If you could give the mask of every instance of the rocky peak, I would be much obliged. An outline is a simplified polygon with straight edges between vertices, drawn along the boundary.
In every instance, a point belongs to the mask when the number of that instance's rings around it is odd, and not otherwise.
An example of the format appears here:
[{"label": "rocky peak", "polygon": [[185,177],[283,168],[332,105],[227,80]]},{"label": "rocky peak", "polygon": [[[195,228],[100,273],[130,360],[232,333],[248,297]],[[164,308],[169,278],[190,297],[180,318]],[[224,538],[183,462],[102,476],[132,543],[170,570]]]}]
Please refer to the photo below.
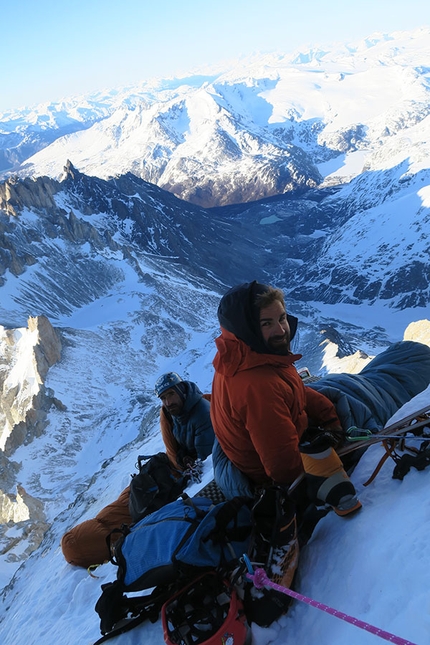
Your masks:
[{"label": "rocky peak", "polygon": [[15,216],[26,208],[46,212],[53,212],[56,208],[54,196],[60,189],[58,182],[47,177],[21,179],[15,176],[8,179],[0,185],[0,209],[9,215]]},{"label": "rocky peak", "polygon": [[8,457],[22,443],[31,441],[35,436],[39,436],[46,425],[46,410],[52,402],[45,389],[44,384],[49,368],[61,359],[61,341],[58,333],[44,315],[28,319],[28,327],[19,329],[6,329],[0,326],[0,448]]},{"label": "rocky peak", "polygon": [[69,159],[67,159],[66,164],[63,168],[63,174],[61,178],[62,181],[66,180],[70,178],[74,180],[78,173],[77,169],[75,168]]},{"label": "rocky peak", "polygon": [[39,316],[28,319],[28,327],[19,329],[6,329],[0,326],[0,466],[2,474],[0,494],[0,539],[3,553],[7,552],[19,538],[6,539],[7,527],[13,523],[18,535],[20,527],[29,538],[27,552],[20,555],[23,559],[39,545],[48,526],[45,520],[43,502],[29,495],[22,486],[16,485],[16,492],[13,492],[21,465],[9,458],[21,444],[30,442],[35,437],[40,435],[47,426],[47,413],[53,404],[61,409],[61,403],[53,397],[44,385],[49,368],[61,359],[61,342],[59,334],[45,316]]}]

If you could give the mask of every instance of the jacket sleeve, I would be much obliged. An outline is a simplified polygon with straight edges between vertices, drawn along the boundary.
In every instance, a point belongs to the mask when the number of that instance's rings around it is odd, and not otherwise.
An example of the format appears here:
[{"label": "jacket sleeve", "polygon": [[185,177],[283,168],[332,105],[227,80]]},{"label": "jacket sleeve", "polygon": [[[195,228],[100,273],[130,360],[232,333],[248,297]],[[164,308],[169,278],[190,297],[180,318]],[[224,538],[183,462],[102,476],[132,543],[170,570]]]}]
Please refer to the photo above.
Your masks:
[{"label": "jacket sleeve", "polygon": [[248,392],[243,392],[246,404],[241,412],[251,440],[260,459],[267,476],[279,484],[291,484],[303,471],[302,459],[298,448],[299,438],[297,429],[292,419],[291,410],[298,404],[291,389],[282,382],[274,383],[268,379],[261,379],[256,383],[248,384]]},{"label": "jacket sleeve", "polygon": [[210,415],[210,403],[204,396],[198,403],[195,416],[194,445],[198,458],[204,460],[211,454],[215,436]]},{"label": "jacket sleeve", "polygon": [[334,405],[328,398],[321,393],[309,387],[305,386],[306,398],[306,410],[309,421],[309,425],[315,425],[327,428],[341,427],[341,423],[339,419]]},{"label": "jacket sleeve", "polygon": [[172,425],[168,417],[165,412],[162,406],[160,409],[160,428],[163,441],[165,445],[167,455],[170,461],[175,468],[181,469],[176,460],[176,456],[180,446],[174,436],[172,430]]}]

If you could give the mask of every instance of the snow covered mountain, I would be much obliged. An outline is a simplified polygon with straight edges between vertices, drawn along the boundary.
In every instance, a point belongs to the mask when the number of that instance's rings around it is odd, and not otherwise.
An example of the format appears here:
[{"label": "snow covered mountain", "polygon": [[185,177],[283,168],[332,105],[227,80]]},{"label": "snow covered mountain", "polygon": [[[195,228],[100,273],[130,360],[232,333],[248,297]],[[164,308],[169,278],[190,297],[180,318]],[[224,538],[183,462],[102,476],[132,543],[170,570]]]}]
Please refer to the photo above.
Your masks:
[{"label": "snow covered mountain", "polygon": [[364,171],[381,172],[403,165],[403,173],[414,174],[428,167],[430,29],[423,29],[412,32],[398,32],[390,35],[376,34],[358,43],[321,48],[291,54],[255,56],[215,75],[175,79],[106,94],[35,107],[31,110],[0,115],[0,140],[5,160],[0,168],[28,175],[46,175],[58,179],[67,158],[83,173],[107,179],[130,172],[195,204],[212,206],[246,202],[296,190],[302,191],[320,184],[344,181]]},{"label": "snow covered mountain", "polygon": [[[254,279],[278,285],[285,290],[289,309],[301,318],[297,343],[305,364],[314,372],[338,368],[359,370],[376,352],[402,337],[408,324],[429,318],[429,299],[425,249],[429,242],[426,229],[417,237],[415,229],[429,218],[429,207],[416,213],[412,208],[396,216],[393,204],[407,204],[409,192],[416,192],[416,183],[405,183],[379,206],[379,219],[350,205],[366,199],[352,183],[337,191],[331,187],[308,191],[302,198],[282,196],[259,202],[207,210],[184,201],[130,174],[109,181],[83,175],[68,162],[60,182],[46,177],[6,180],[0,187],[0,318],[1,450],[3,482],[0,498],[5,523],[24,517],[22,531],[40,536],[60,507],[65,508],[88,486],[87,479],[128,443],[144,436],[157,413],[151,386],[161,369],[175,369],[195,378],[200,385],[209,389],[214,337],[217,333],[216,310],[220,295],[233,284]],[[32,459],[19,457],[25,445],[41,454],[34,471]],[[11,546],[6,530],[4,548],[9,558]],[[381,251],[381,234],[387,246]],[[115,437],[105,442],[115,427]]]},{"label": "snow covered mountain", "polygon": [[[64,644],[95,640],[99,631],[93,607],[101,582],[63,563],[58,541],[65,529],[95,514],[127,485],[138,453],[162,450],[153,385],[158,374],[172,369],[210,391],[219,298],[230,285],[255,279],[284,288],[289,310],[301,319],[295,346],[312,372],[359,371],[371,356],[403,337],[430,343],[430,291],[430,167],[428,161],[430,30],[378,36],[357,45],[284,56],[258,57],[224,73],[82,98],[0,117],[1,167],[15,170],[0,185],[0,589],[0,629],[5,645],[58,642],[58,628]],[[304,557],[302,588],[326,601],[337,584],[336,572],[316,563],[340,536],[348,554],[353,550],[346,525],[335,530],[336,519],[329,516],[318,530],[318,548]],[[300,608],[269,630],[256,630],[253,645],[284,642],[291,632],[303,643],[305,618]],[[123,643],[160,643],[159,624],[129,636]],[[316,618],[310,632],[310,645],[344,643],[344,630],[324,641]],[[381,497],[374,503],[370,491],[364,501],[381,513],[383,494],[395,502],[387,474],[379,480]],[[399,620],[402,633],[409,620],[423,645],[425,629],[410,607]],[[384,612],[372,610],[363,594],[355,610],[379,620]],[[410,478],[423,501],[428,472]],[[355,476],[359,479],[372,466],[364,460]],[[364,515],[359,525],[362,536],[371,532]],[[332,604],[348,596],[342,584]],[[408,483],[401,504],[402,514],[412,487]],[[416,531],[420,523],[418,513],[410,517]],[[318,588],[313,572],[326,581]],[[100,575],[112,579],[111,567]],[[397,626],[391,615],[385,626]]]}]

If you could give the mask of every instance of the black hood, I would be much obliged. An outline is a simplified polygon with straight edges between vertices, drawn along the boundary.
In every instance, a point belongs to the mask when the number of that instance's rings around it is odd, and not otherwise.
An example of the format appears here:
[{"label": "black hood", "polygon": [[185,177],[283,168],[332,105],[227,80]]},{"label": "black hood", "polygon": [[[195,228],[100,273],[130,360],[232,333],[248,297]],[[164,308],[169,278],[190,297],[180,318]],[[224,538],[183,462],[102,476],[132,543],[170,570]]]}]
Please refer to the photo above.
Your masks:
[{"label": "black hood", "polygon": [[[260,310],[254,303],[258,295],[267,292],[268,286],[252,281],[254,282],[241,284],[230,289],[222,298],[219,305],[217,314],[220,325],[225,329],[230,332],[243,341],[253,350],[259,353],[277,353],[266,346],[260,328]],[[290,328],[290,340],[292,340],[296,332],[298,319],[287,313],[287,318]]]}]

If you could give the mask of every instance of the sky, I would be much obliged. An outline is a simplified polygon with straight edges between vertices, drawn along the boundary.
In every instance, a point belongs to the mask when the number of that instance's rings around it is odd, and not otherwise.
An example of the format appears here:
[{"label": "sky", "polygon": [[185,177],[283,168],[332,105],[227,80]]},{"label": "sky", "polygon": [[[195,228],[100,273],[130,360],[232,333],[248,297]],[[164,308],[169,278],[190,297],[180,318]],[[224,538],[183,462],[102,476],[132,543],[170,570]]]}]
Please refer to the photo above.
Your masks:
[{"label": "sky", "polygon": [[305,0],[299,3],[295,0],[169,0],[76,0],[72,3],[63,3],[56,0],[19,0],[13,3],[2,0],[0,4],[1,31],[0,46],[0,111],[53,101],[72,96],[139,83],[147,79],[184,75],[200,67],[256,53],[277,51],[285,53],[317,44],[337,42],[353,42],[377,32],[389,33],[400,30],[409,30],[430,25],[430,4],[424,0],[361,0],[351,3],[340,0]]}]

